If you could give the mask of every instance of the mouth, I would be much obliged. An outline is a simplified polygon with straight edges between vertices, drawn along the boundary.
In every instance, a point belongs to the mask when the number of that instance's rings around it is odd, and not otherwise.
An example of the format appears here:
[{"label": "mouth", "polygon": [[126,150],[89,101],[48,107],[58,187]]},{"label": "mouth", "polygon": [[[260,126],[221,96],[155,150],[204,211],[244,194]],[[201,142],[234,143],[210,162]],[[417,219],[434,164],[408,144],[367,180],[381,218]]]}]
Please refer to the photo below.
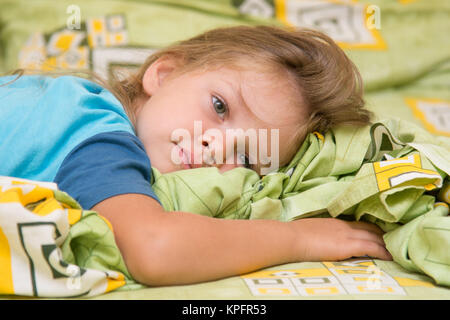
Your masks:
[{"label": "mouth", "polygon": [[178,145],[176,145],[178,149],[180,160],[181,158],[182,164],[184,169],[191,169],[192,167],[190,163],[189,157],[188,156],[184,149],[182,148]]}]

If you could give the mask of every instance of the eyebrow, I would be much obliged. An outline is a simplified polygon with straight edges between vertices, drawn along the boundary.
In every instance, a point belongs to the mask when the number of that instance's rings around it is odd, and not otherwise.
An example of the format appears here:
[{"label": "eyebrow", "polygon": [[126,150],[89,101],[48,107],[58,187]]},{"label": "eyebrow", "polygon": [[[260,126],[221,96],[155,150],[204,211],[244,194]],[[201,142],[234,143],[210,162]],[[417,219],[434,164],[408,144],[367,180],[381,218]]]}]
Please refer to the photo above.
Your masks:
[{"label": "eyebrow", "polygon": [[268,123],[266,123],[257,117],[256,115],[248,105],[243,96],[242,92],[241,85],[237,86],[227,80],[223,79],[221,79],[224,83],[228,85],[232,90],[233,96],[238,100],[240,104],[244,106],[246,110],[252,114],[255,120],[259,121],[262,124],[268,125]]},{"label": "eyebrow", "polygon": [[[257,117],[256,115],[248,105],[245,100],[242,93],[241,85],[237,86],[225,79],[221,79],[227,86],[231,88],[232,93],[235,99],[237,98],[241,105],[242,105],[253,115],[254,119],[262,124],[269,125]],[[257,154],[256,157],[257,162],[252,164],[254,170],[261,176],[261,169],[267,166],[271,166],[271,163],[263,166],[259,158],[259,154]],[[279,161],[279,168],[289,164],[292,157],[288,159],[282,159],[286,161]],[[245,143],[245,149],[248,156],[250,159],[250,155],[248,153],[249,147],[248,143]],[[256,158],[252,155],[253,160]],[[256,149],[259,150],[259,145]],[[270,128],[270,130],[274,128]],[[295,156],[295,151],[294,154]]]}]

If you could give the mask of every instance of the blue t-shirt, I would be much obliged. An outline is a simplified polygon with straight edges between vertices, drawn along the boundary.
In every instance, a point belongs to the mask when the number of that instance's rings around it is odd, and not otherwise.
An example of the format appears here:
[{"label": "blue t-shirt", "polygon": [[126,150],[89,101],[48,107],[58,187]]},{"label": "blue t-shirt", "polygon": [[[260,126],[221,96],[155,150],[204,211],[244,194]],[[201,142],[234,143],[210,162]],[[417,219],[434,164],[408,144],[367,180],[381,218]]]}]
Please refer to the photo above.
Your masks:
[{"label": "blue t-shirt", "polygon": [[84,209],[90,209],[96,204],[112,196],[129,193],[145,194],[159,201],[151,186],[151,164],[142,143],[135,135],[132,125],[119,101],[106,89],[88,80],[71,76],[63,76],[55,78],[40,76],[23,76],[10,84],[2,85],[16,78],[15,76],[0,77],[0,175],[43,181],[52,181],[57,183],[60,190],[65,191],[79,202]]}]

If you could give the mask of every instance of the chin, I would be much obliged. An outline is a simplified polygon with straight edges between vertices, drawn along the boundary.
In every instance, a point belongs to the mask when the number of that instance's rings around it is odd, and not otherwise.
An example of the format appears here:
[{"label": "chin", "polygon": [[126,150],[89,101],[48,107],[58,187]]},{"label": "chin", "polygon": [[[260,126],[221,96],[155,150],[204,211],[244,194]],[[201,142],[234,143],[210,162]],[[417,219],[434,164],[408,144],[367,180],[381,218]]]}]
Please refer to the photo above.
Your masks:
[{"label": "chin", "polygon": [[157,169],[161,174],[169,173],[177,170],[178,169],[174,168],[166,163],[165,165],[161,166],[152,162],[151,165],[152,167]]}]

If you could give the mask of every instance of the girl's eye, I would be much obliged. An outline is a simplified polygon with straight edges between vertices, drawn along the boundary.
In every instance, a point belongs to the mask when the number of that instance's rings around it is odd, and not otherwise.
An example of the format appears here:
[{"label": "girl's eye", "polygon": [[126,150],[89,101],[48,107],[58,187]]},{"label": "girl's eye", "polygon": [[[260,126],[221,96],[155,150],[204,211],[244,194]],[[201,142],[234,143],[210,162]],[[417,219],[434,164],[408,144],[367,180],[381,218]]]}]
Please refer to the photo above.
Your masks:
[{"label": "girl's eye", "polygon": [[248,156],[244,154],[240,154],[239,157],[240,159],[240,163],[244,165],[245,168],[252,169],[252,165],[250,163],[249,158]]},{"label": "girl's eye", "polygon": [[226,103],[225,103],[220,99],[214,96],[212,96],[212,101],[215,112],[222,118],[224,117],[227,111],[227,108]]}]

